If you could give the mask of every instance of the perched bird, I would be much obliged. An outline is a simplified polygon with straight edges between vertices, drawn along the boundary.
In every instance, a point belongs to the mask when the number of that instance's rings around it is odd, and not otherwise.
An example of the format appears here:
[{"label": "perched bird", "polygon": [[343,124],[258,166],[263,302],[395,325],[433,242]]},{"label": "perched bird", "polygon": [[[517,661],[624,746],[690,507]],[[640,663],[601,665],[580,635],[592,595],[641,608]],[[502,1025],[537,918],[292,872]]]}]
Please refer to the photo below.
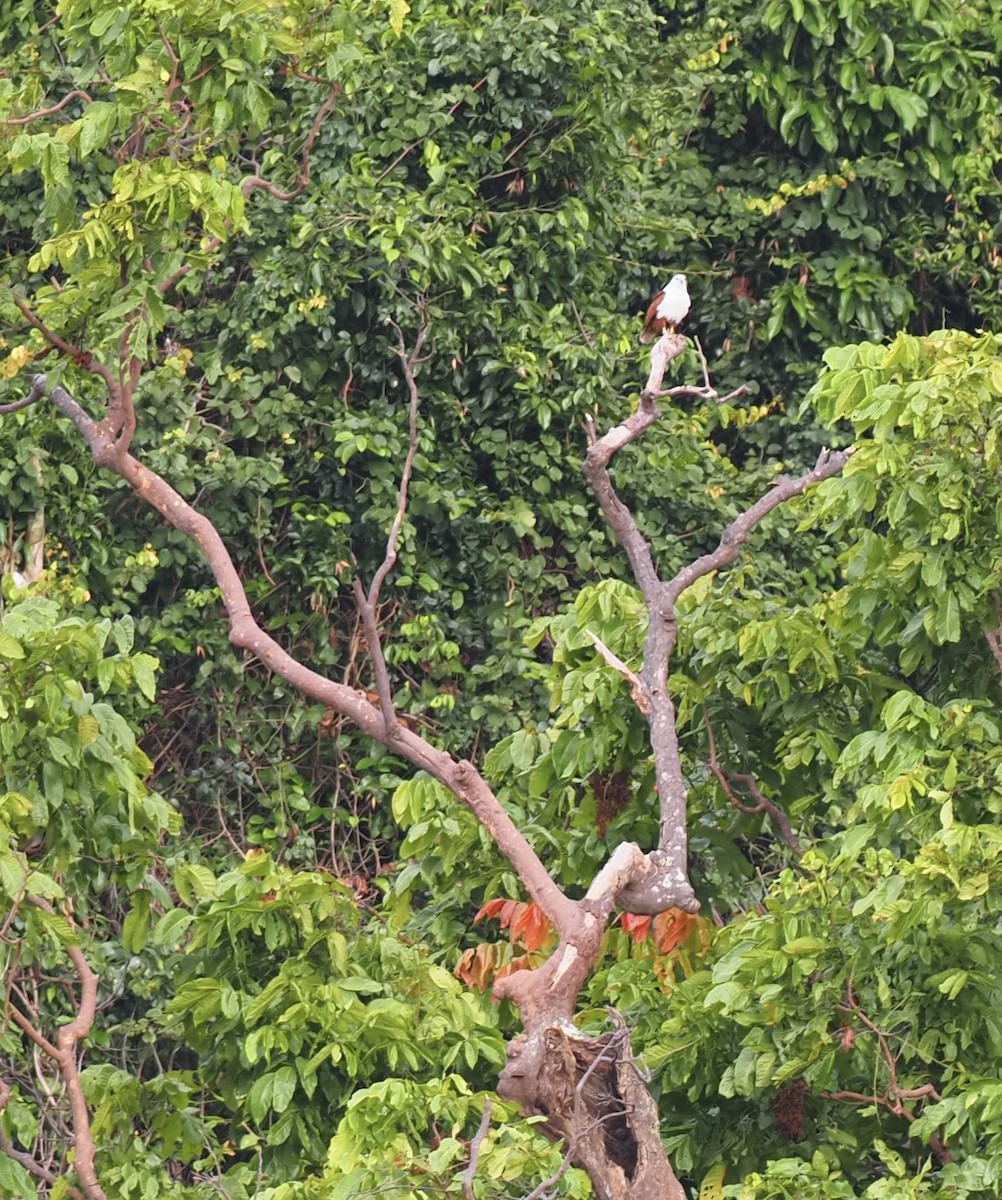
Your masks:
[{"label": "perched bird", "polygon": [[667,329],[676,330],[678,325],[688,313],[690,308],[690,301],[685,274],[674,274],[668,283],[655,295],[646,312],[644,326],[640,339],[643,344],[653,341]]}]

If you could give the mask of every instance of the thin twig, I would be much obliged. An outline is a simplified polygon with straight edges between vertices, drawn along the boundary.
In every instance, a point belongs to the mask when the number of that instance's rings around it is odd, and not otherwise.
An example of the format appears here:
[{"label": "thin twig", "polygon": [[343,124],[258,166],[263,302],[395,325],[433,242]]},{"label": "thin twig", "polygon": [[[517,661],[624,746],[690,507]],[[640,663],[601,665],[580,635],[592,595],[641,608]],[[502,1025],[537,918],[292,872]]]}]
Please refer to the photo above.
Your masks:
[{"label": "thin twig", "polygon": [[[419,138],[403,149],[375,180],[376,186],[388,175],[423,142],[426,138]],[[446,115],[452,117],[465,104],[469,102],[469,95],[464,95],[446,111]],[[488,81],[488,76],[484,76],[475,84],[471,86],[470,92],[476,94]]]},{"label": "thin twig", "polygon": [[477,1131],[469,1145],[469,1163],[461,1178],[465,1200],[474,1200],[474,1196],[472,1184],[477,1168],[482,1144],[489,1130],[492,1110],[492,1097],[485,1097],[483,1115]]},{"label": "thin twig", "polygon": [[[398,490],[398,503],[388,536],[384,558],[374,575],[367,593],[359,579],[353,582],[353,592],[363,623],[378,696],[388,735],[394,739],[399,729],[399,721],[393,705],[391,681],[382,648],[378,620],[379,600],[382,587],[397,561],[399,537],[406,514],[411,477],[418,447],[418,430],[417,421],[420,396],[415,377],[416,367],[423,361],[422,352],[428,333],[427,321],[423,320],[412,349],[408,352],[402,329],[391,321],[398,338],[397,352],[408,388],[409,400],[408,448]],[[420,307],[424,316],[423,301]]]},{"label": "thin twig", "polygon": [[12,413],[36,403],[45,396],[47,387],[47,378],[43,376],[34,376],[31,390],[27,396],[21,400],[13,403],[0,405],[0,415]]},{"label": "thin twig", "polygon": [[571,297],[569,302],[579,329],[587,344],[591,347],[594,343],[593,339],[585,327],[574,299]]},{"label": "thin twig", "polygon": [[750,388],[746,385],[742,385],[721,397],[714,388],[694,385],[681,385],[662,390],[657,393],[656,399],[690,397],[718,404],[724,404],[750,393]]},{"label": "thin twig", "polygon": [[16,293],[8,288],[8,294],[27,322],[42,334],[43,338],[55,349],[72,360],[83,369],[102,378],[112,399],[117,395],[118,386],[111,369],[95,360],[86,352],[74,346],[48,327]]},{"label": "thin twig", "polygon": [[[928,1082],[917,1087],[908,1089],[900,1088],[897,1083],[897,1058],[892,1052],[885,1033],[864,1012],[855,994],[851,977],[846,982],[846,1003],[843,1007],[855,1014],[864,1026],[872,1032],[876,1038],[888,1073],[888,1084],[884,1095],[869,1095],[852,1091],[825,1092],[819,1093],[824,1099],[847,1100],[857,1103],[866,1103],[881,1107],[911,1124],[917,1119],[916,1114],[903,1104],[901,1100],[930,1099],[939,1102],[942,1098],[932,1083]],[[948,1147],[938,1134],[930,1134],[930,1147],[942,1164],[953,1162],[953,1157]]]},{"label": "thin twig", "polygon": [[[244,179],[241,185],[242,194],[245,200],[256,190],[264,190],[276,198],[285,201],[298,197],[309,184],[311,176],[311,150],[323,123],[340,94],[340,85],[335,84],[327,98],[319,107],[303,147],[301,165],[296,185],[290,192],[283,192],[257,173]],[[188,261],[170,276],[157,285],[158,292],[166,294],[191,272],[195,264]],[[223,244],[224,238],[215,234],[200,251],[202,255],[212,254]],[[228,231],[233,225],[229,219],[224,223]]]},{"label": "thin twig", "polygon": [[[791,824],[785,812],[773,801],[764,796],[753,777],[746,774],[725,773],[719,764],[715,735],[705,703],[703,709],[704,723],[707,733],[709,748],[708,766],[728,800],[736,809],[750,815],[767,812],[776,824],[783,839],[799,857],[803,855],[803,847],[793,832]],[[734,793],[731,786],[735,783],[746,789],[746,793],[757,802],[753,805],[744,804]]]},{"label": "thin twig", "polygon": [[635,704],[642,713],[646,714],[650,712],[651,705],[641,678],[604,644],[600,638],[590,629],[586,629],[585,633],[592,641],[601,656],[609,665],[626,679],[631,684],[631,694]]},{"label": "thin twig", "polygon": [[280,201],[290,201],[297,198],[308,187],[311,176],[311,152],[322,125],[341,92],[340,84],[334,84],[326,100],[320,105],[303,146],[301,168],[294,188],[286,193],[269,181],[256,174],[245,179],[241,186],[245,198],[256,189],[262,189]]},{"label": "thin twig", "polygon": [[88,104],[93,103],[92,97],[83,90],[77,89],[67,94],[61,101],[50,107],[35,111],[23,117],[17,118],[8,118],[0,123],[9,126],[22,126],[59,112],[76,98],[83,98]]},{"label": "thin twig", "polygon": [[704,389],[707,391],[713,391],[710,380],[707,360],[699,338],[694,335],[693,339],[702,368],[704,381]]}]

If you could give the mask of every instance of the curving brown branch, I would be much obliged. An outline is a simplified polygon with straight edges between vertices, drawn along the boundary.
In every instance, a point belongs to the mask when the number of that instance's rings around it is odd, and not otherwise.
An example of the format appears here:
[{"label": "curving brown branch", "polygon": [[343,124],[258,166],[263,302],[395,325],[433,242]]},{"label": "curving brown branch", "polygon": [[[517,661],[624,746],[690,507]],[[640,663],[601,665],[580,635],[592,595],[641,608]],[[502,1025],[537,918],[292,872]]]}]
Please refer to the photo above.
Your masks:
[{"label": "curving brown branch", "polygon": [[49,345],[87,372],[97,375],[102,379],[112,400],[118,395],[119,387],[110,368],[92,359],[89,353],[73,345],[46,325],[22,298],[11,289],[7,288],[8,294],[28,324],[38,331]]},{"label": "curving brown branch", "polygon": [[[79,985],[75,1016],[71,1021],[59,1027],[54,1042],[48,1039],[33,1020],[8,996],[8,1011],[11,1019],[38,1049],[53,1062],[63,1083],[69,1104],[73,1141],[73,1167],[87,1200],[107,1200],[95,1169],[95,1148],[90,1122],[90,1116],[81,1082],[77,1046],[89,1034],[96,1014],[98,979],[80,948],[72,945],[65,950],[74,968]],[[48,1174],[37,1164],[32,1165],[7,1145],[0,1145],[0,1149],[19,1162],[40,1179],[48,1179]],[[27,896],[29,903],[49,914],[55,914],[52,905],[41,897]]]},{"label": "curving brown branch", "polygon": [[[880,1107],[911,1124],[917,1119],[917,1114],[901,1102],[907,1100],[932,1099],[938,1103],[942,1098],[932,1083],[926,1083],[914,1088],[907,1089],[899,1087],[897,1080],[897,1056],[892,1052],[886,1035],[862,1009],[855,994],[851,977],[846,982],[846,1003],[842,1006],[845,1011],[850,1012],[875,1036],[887,1072],[888,1082],[884,1093],[871,1095],[848,1090],[818,1093],[823,1099],[868,1104]],[[953,1157],[947,1145],[939,1135],[933,1133],[930,1137],[930,1147],[942,1165],[952,1162]]]},{"label": "curving brown branch", "polygon": [[[391,703],[371,704],[365,693],[331,680],[294,659],[255,620],[239,574],[216,528],[161,477],[137,460],[116,436],[108,418],[94,420],[62,385],[52,386],[41,375],[32,380],[32,390],[40,389],[83,436],[96,463],[118,475],[169,524],[191,538],[202,552],[219,589],[226,610],[231,644],[252,654],[299,693],[354,723],[366,734],[447,787],[477,818],[557,931],[561,942],[553,956],[537,971],[522,971],[499,983],[497,993],[509,995],[518,1006],[525,1027],[541,1038],[547,1029],[570,1022],[578,994],[599,956],[604,928],[621,895],[647,868],[641,849],[629,843],[618,847],[581,900],[571,900],[561,889],[473,763],[459,760],[439,749],[395,717]],[[371,611],[369,624],[374,626],[380,590],[393,564],[404,515],[413,457],[411,453],[402,479],[396,515],[388,538],[386,555],[364,599]],[[417,390],[415,374],[425,340],[421,336],[408,354],[400,340],[397,347],[411,394],[411,448],[416,452]],[[380,662],[378,626],[369,640],[374,665]],[[674,1179],[662,1149],[658,1172]],[[630,1135],[639,1142],[652,1137],[649,1130]],[[656,1140],[656,1108],[645,1114],[645,1122],[653,1120]],[[596,1196],[614,1197],[597,1183]],[[389,692],[388,675],[383,675],[381,690]],[[131,408],[131,394],[120,393],[126,406]],[[91,1189],[88,1200],[101,1200]]]},{"label": "curving brown branch", "polygon": [[243,181],[242,190],[245,198],[258,188],[264,190],[277,199],[284,201],[291,201],[303,193],[309,184],[311,176],[311,155],[313,146],[322,125],[341,92],[340,84],[334,84],[326,100],[320,105],[303,146],[300,172],[297,176],[295,187],[289,191],[283,191],[266,179],[257,174],[249,177]]},{"label": "curving brown branch", "polygon": [[[704,704],[704,724],[707,732],[709,752],[707,765],[730,804],[741,812],[751,815],[766,812],[776,824],[783,839],[800,858],[804,852],[803,847],[794,833],[788,816],[778,805],[763,794],[752,776],[746,774],[725,772],[718,761],[715,734]],[[733,791],[734,785],[744,789],[744,797],[751,797],[756,803],[749,805]]]},{"label": "curving brown branch", "polygon": [[6,126],[23,126],[59,112],[77,98],[81,98],[89,104],[93,103],[93,99],[86,91],[75,89],[67,94],[61,101],[49,107],[35,111],[25,116],[17,118],[8,118],[0,123]]},{"label": "curving brown branch", "polygon": [[[323,124],[341,93],[341,84],[333,84],[327,98],[319,107],[303,146],[300,169],[297,175],[295,187],[286,193],[256,172],[241,182],[241,192],[245,200],[256,190],[263,190],[279,200],[290,201],[302,194],[309,185],[311,177],[311,158],[313,146]],[[157,285],[158,291],[165,295],[190,273],[194,266],[193,261],[184,264],[168,278]],[[202,255],[210,255],[223,244],[223,238],[215,235],[204,244]],[[227,228],[231,228],[232,222],[226,221]]]},{"label": "curving brown branch", "polygon": [[247,651],[304,696],[351,720],[367,735],[440,781],[472,811],[520,876],[530,894],[559,931],[574,931],[580,923],[578,902],[569,900],[550,876],[539,857],[501,805],[481,774],[471,762],[458,760],[436,747],[370,702],[364,693],[329,679],[294,659],[254,618],[241,580],[224,542],[215,527],[164,480],[116,442],[106,422],[93,420],[63,386],[50,387],[41,375],[31,383],[46,390],[54,406],[71,421],[85,439],[96,463],[114,472],[131,486],[138,498],[155,509],[172,526],[191,538],[202,552],[220,590],[230,626],[230,641],[234,646]]},{"label": "curving brown branch", "polygon": [[42,378],[36,376],[28,395],[19,401],[6,404],[0,404],[0,415],[10,414],[30,406],[45,398],[46,392],[45,383],[39,384],[37,379]]}]

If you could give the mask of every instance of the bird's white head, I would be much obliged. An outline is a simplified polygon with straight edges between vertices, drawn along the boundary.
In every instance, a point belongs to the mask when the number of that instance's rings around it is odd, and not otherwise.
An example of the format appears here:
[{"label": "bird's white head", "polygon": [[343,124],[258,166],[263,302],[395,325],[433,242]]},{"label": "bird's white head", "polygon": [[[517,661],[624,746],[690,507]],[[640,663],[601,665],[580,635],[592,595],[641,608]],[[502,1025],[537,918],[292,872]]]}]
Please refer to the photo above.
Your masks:
[{"label": "bird's white head", "polygon": [[687,282],[686,275],[682,273],[675,273],[665,286],[663,290],[685,288]]}]

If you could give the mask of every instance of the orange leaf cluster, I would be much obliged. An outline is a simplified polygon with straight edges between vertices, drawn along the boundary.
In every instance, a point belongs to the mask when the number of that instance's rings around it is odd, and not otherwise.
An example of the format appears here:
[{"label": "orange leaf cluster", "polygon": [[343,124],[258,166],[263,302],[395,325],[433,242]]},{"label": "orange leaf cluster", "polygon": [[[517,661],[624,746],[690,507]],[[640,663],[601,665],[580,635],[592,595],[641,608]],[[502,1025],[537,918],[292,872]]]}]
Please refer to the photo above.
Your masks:
[{"label": "orange leaf cluster", "polygon": [[485,903],[473,919],[479,921],[485,918],[498,918],[501,930],[509,930],[509,939],[513,947],[520,945],[530,954],[540,950],[552,932],[552,925],[535,901],[521,902],[496,898]]},{"label": "orange leaf cluster", "polygon": [[643,942],[652,930],[655,948],[659,954],[670,954],[688,939],[691,934],[701,925],[705,923],[698,915],[689,913],[677,908],[672,908],[660,913],[654,918],[625,912],[621,915],[620,922],[623,929],[632,939],[635,944]]},{"label": "orange leaf cluster", "polygon": [[487,943],[465,950],[453,973],[468,987],[485,992],[490,983],[521,969],[535,965],[532,956],[541,951],[554,932],[549,920],[534,901],[524,902],[495,898],[485,903],[475,916],[475,922],[486,918],[499,920],[500,929],[508,931],[510,946],[523,948],[526,953],[516,958],[511,957],[511,949],[503,944]]}]

